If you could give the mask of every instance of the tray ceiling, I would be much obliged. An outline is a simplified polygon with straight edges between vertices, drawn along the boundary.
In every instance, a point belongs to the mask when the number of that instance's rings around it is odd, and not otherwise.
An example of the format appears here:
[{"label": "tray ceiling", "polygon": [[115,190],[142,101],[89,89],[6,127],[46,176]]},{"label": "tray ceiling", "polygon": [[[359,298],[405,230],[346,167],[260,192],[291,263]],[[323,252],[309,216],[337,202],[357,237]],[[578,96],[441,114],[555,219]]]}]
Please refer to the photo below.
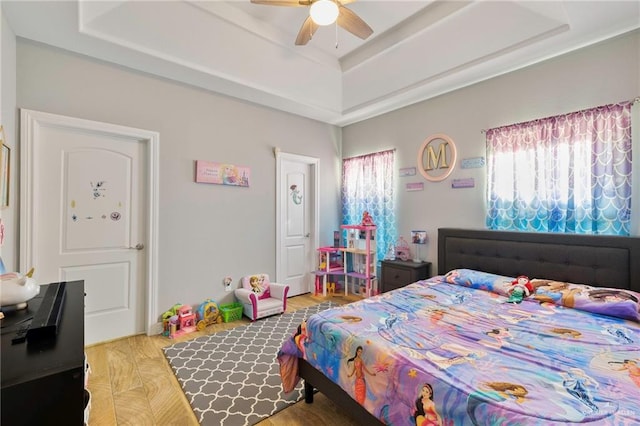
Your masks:
[{"label": "tray ceiling", "polygon": [[347,5],[373,28],[374,34],[364,41],[333,25],[320,28],[306,46],[294,46],[295,37],[308,13],[308,7],[282,7],[253,4],[248,0],[238,1],[22,1],[2,0],[3,13],[17,36],[33,40],[270,107],[340,126],[346,125],[406,106],[621,34],[640,27],[640,3],[635,1],[405,1],[360,0]]}]

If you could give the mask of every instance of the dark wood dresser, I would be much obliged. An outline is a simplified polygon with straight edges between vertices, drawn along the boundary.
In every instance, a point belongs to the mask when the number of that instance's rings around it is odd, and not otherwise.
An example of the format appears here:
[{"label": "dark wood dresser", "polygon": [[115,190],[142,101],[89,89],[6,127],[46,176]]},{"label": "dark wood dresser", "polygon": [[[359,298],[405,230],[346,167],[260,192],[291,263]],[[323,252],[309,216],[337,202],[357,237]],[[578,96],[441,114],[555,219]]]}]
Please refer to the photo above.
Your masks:
[{"label": "dark wood dresser", "polygon": [[421,262],[419,263],[411,261],[392,260],[383,260],[381,263],[381,277],[380,290],[382,293],[399,288],[420,280],[431,277],[431,262]]},{"label": "dark wood dresser", "polygon": [[1,320],[2,330],[0,354],[1,374],[1,425],[84,425],[84,281],[66,282],[66,292],[63,299],[62,314],[55,339],[49,339],[41,342],[35,339],[12,345],[12,340],[22,325],[28,323],[30,318],[35,315],[43,301],[48,285],[41,286],[39,295],[29,301],[26,309],[5,313],[5,318]]}]

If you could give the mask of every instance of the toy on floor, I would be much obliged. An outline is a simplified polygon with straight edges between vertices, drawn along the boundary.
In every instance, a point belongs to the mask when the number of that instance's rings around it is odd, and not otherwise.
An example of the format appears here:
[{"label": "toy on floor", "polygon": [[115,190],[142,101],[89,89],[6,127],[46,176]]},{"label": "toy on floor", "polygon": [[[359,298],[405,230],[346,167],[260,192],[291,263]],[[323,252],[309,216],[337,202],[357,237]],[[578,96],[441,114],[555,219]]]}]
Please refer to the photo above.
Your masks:
[{"label": "toy on floor", "polygon": [[220,314],[219,308],[216,302],[212,299],[207,299],[201,304],[199,306],[196,312],[197,314],[198,321],[196,326],[198,331],[202,331],[209,325],[214,324],[218,324],[222,323],[222,317]]},{"label": "toy on floor", "polygon": [[162,317],[163,319],[163,326],[165,330],[162,334],[167,335],[171,338],[175,338],[185,334],[190,333],[196,330],[196,315],[193,311],[191,305],[184,305],[176,304],[169,310],[164,313]]},{"label": "toy on floor", "polygon": [[169,318],[169,327],[170,331],[169,333],[169,337],[173,339],[177,336],[177,332],[179,327],[179,320],[178,315],[174,315]]},{"label": "toy on floor", "polygon": [[179,334],[184,334],[192,332],[196,330],[196,315],[190,305],[184,305],[179,308],[178,314],[180,330],[179,329]]},{"label": "toy on floor", "polygon": [[[171,335],[171,318],[175,316],[177,320],[178,309],[183,305],[179,303],[174,305],[169,309],[162,314],[163,331],[162,334],[167,337]],[[177,321],[176,324],[177,326]]]},{"label": "toy on floor", "polygon": [[170,334],[170,320],[173,315],[170,311],[165,311],[162,315],[162,320],[163,328],[162,335],[168,337]]},{"label": "toy on floor", "polygon": [[513,285],[509,290],[510,296],[506,303],[521,303],[524,298],[529,296],[533,291],[533,287],[528,277],[521,275],[516,278],[511,284]]}]

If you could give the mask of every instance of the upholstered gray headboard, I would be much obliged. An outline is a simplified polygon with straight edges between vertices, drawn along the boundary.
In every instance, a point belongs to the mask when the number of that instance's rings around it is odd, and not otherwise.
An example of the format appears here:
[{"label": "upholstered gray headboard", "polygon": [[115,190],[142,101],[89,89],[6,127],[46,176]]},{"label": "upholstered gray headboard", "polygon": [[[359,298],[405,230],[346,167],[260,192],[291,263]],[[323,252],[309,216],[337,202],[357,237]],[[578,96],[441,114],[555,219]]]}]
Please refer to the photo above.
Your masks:
[{"label": "upholstered gray headboard", "polygon": [[623,288],[640,292],[640,238],[626,237],[513,232],[443,228],[438,230],[438,273],[443,274],[453,269],[463,268],[479,270],[511,277],[525,275],[531,278],[545,278],[568,282],[588,284],[593,286]]}]

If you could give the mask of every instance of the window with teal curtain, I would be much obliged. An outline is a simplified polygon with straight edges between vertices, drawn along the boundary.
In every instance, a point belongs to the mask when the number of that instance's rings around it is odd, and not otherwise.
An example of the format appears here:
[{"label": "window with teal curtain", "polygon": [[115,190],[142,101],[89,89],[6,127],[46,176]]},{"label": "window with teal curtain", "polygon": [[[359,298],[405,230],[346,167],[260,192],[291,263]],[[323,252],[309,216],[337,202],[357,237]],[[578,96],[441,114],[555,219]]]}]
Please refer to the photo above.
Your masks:
[{"label": "window with teal curtain", "polygon": [[630,235],[632,172],[631,110],[632,101],[593,108],[578,112],[492,129],[486,132],[487,152],[488,194],[487,225],[489,229],[586,234]]},{"label": "window with teal curtain", "polygon": [[342,188],[342,224],[361,224],[362,214],[366,211],[371,215],[376,226],[376,243],[377,259],[382,260],[389,244],[395,243],[397,236],[395,209],[394,186],[395,150],[389,150],[356,157],[343,159]]}]

